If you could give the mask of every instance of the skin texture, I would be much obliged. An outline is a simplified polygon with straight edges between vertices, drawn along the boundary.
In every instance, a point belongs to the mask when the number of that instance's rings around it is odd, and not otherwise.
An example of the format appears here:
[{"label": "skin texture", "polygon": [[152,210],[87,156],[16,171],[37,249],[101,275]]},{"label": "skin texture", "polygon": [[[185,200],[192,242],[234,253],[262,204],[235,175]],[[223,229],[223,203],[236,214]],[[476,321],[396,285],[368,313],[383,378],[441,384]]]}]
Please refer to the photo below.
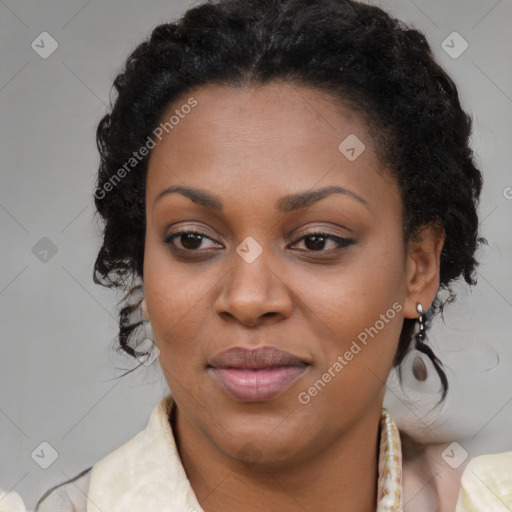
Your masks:
[{"label": "skin texture", "polygon": [[[148,167],[146,198],[146,233],[144,267],[145,316],[150,319],[164,374],[177,405],[174,429],[182,461],[195,493],[206,511],[321,510],[374,511],[376,498],[379,423],[386,381],[396,351],[403,318],[417,318],[416,303],[428,309],[439,285],[439,257],[443,240],[442,233],[426,227],[420,240],[404,245],[402,229],[402,202],[395,182],[376,157],[364,123],[351,111],[335,105],[335,100],[324,92],[276,81],[263,86],[238,88],[211,85],[189,92],[199,103],[153,148]],[[273,346],[307,361],[311,365],[290,388],[269,401],[250,403],[236,400],[227,394],[206,368],[208,359],[233,346],[251,348]],[[307,405],[300,404],[297,394],[308,390],[350,347],[357,335],[374,324],[397,302],[402,308]],[[299,210],[284,213],[276,207],[280,197],[335,185],[364,198],[365,204],[348,194],[332,194]],[[194,187],[216,196],[223,205],[222,211],[208,208],[179,193],[166,194],[154,203],[159,193],[171,186]],[[355,161],[349,161],[338,149],[340,142],[354,133],[367,147]],[[262,247],[262,253],[249,264],[235,250],[250,235]],[[206,236],[190,250],[183,249],[188,238],[177,237],[169,244],[163,239],[184,229],[200,231]],[[341,249],[335,240],[327,239],[323,245],[303,236],[314,230],[354,241]],[[169,113],[181,104],[179,100],[169,107]]]}]

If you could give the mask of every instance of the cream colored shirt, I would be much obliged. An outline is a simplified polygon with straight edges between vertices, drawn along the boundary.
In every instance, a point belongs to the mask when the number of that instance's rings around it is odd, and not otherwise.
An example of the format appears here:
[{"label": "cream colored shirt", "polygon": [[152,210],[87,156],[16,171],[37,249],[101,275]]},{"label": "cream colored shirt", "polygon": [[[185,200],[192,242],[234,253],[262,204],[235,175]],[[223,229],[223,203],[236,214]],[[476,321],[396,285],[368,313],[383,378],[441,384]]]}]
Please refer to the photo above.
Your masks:
[{"label": "cream colored shirt", "polygon": [[[147,427],[133,438],[94,465],[91,470],[51,492],[34,512],[125,512],[129,511],[168,512],[204,512],[198,501],[182,466],[169,420],[172,398],[168,395],[160,401],[151,414]],[[501,454],[483,456],[473,459],[464,470],[461,489],[455,512],[512,511],[512,451]],[[402,511],[405,503],[402,486],[402,455],[399,432],[395,423],[388,412],[383,408],[380,425],[381,431],[378,467],[379,473],[376,512]],[[0,512],[26,512],[12,494],[0,501]]]}]

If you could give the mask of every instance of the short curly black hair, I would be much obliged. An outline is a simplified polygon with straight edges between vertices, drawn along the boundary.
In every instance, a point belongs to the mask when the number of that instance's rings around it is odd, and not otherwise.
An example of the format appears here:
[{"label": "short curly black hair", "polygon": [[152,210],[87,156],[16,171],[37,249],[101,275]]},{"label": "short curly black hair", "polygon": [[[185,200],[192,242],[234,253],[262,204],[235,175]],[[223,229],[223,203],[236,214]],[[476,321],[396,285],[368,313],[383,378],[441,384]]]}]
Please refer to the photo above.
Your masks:
[{"label": "short curly black hair", "polygon": [[[484,239],[477,236],[478,224],[477,208],[482,184],[482,177],[469,144],[472,120],[460,105],[456,85],[435,60],[425,36],[377,7],[349,0],[222,0],[206,2],[191,8],[177,21],[160,25],[128,57],[123,70],[115,79],[116,99],[97,127],[97,145],[101,158],[95,192],[95,205],[103,223],[103,243],[95,262],[93,278],[96,283],[126,291],[119,315],[119,347],[135,356],[134,335],[141,322],[134,322],[130,315],[140,305],[140,298],[134,302],[135,291],[142,288],[145,229],[145,194],[148,154],[139,158],[128,172],[126,165],[137,149],[145,146],[169,106],[195,89],[210,84],[237,86],[261,85],[276,80],[320,89],[333,95],[360,115],[369,129],[378,157],[389,169],[400,188],[404,209],[404,242],[416,236],[424,225],[435,225],[445,230],[445,242],[441,254],[439,291],[448,291],[448,298],[440,301],[438,292],[426,320],[456,297],[449,284],[461,276],[470,285],[476,284],[476,249]],[[398,369],[411,344],[416,321],[405,318],[394,363]],[[447,391],[447,380],[439,361],[426,345],[419,344],[434,362],[443,383],[443,399]]]}]

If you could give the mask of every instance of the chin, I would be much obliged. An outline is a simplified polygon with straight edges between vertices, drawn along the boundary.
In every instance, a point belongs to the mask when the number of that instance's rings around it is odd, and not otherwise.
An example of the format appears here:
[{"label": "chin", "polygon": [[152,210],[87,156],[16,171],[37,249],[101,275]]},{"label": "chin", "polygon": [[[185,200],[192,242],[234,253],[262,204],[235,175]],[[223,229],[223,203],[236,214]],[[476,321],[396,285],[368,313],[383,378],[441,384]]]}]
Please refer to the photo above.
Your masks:
[{"label": "chin", "polygon": [[290,464],[302,454],[307,451],[308,439],[315,438],[304,431],[305,424],[303,419],[298,418],[294,420],[281,407],[279,416],[272,414],[270,418],[259,417],[257,421],[250,417],[238,418],[238,420],[228,421],[229,427],[229,438],[224,437],[216,443],[219,450],[229,457],[249,467],[272,468]]}]

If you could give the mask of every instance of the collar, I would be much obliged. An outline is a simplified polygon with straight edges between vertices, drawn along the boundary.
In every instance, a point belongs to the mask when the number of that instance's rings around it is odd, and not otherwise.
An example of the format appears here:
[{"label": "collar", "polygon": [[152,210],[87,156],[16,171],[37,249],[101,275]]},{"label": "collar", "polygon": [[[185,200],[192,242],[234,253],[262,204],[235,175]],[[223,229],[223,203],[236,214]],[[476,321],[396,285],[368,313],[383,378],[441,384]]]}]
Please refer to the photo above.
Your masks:
[{"label": "collar", "polygon": [[[198,501],[182,466],[171,427],[168,420],[173,402],[171,395],[166,395],[152,411],[147,427],[126,443],[95,464],[92,470],[87,505],[87,512],[124,512],[128,510],[152,510],[164,512],[185,511],[204,512]],[[378,487],[376,512],[394,512],[402,509],[402,460],[400,439],[398,429],[388,411],[383,408],[380,423],[380,444],[378,468]]]},{"label": "collar", "polygon": [[403,496],[402,487],[402,456],[400,435],[396,424],[387,410],[383,407],[382,411],[380,425],[380,444],[378,470],[377,512],[390,512],[401,511],[403,506],[402,503]]}]

